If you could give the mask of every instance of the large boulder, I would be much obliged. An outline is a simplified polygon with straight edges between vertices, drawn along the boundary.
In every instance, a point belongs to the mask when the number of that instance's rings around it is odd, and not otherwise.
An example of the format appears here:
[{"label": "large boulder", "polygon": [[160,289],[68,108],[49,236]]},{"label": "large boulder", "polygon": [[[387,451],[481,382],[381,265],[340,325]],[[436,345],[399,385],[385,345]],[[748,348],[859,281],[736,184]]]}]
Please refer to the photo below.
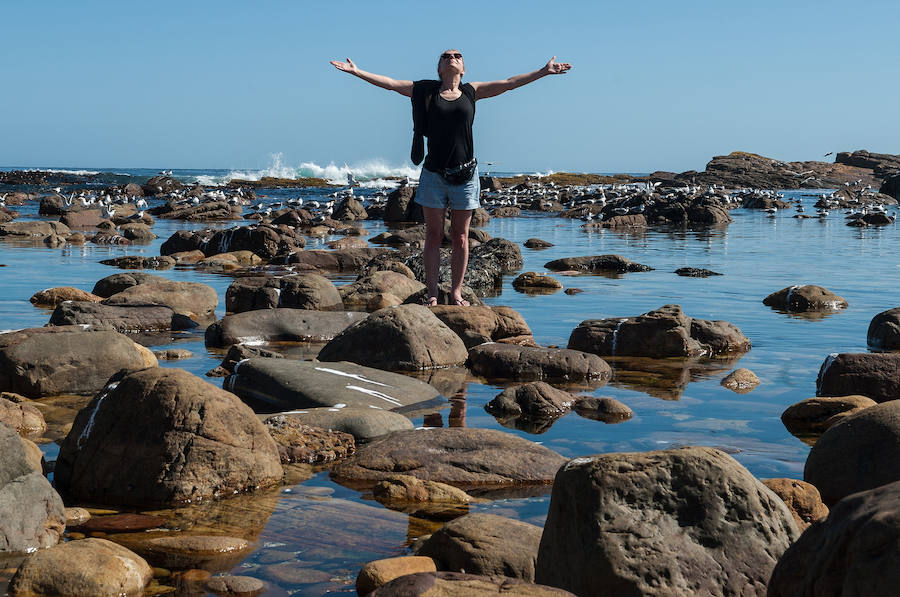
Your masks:
[{"label": "large boulder", "polygon": [[900,353],[833,353],[826,358],[820,368],[817,379],[816,396],[844,396],[856,394],[866,396],[878,402],[883,402],[900,398]]},{"label": "large boulder", "polygon": [[580,595],[605,593],[617,595],[765,595],[767,580],[779,557],[800,533],[784,502],[728,455],[714,448],[692,447],[642,453],[614,453],[571,460],[557,474],[539,551],[534,581],[566,589]]},{"label": "large boulder", "polygon": [[29,328],[0,334],[0,391],[11,391],[30,397],[37,397],[62,394],[91,394],[102,388],[110,377],[121,370],[135,370],[157,366],[157,360],[149,350],[137,344],[126,336],[111,330],[90,331],[78,326],[57,326],[59,327]]},{"label": "large boulder", "polygon": [[92,294],[104,298],[108,298],[133,286],[141,284],[149,284],[166,281],[166,278],[143,272],[123,272],[108,276],[97,281],[93,287]]},{"label": "large boulder", "polygon": [[0,552],[24,552],[52,546],[58,542],[65,529],[65,511],[62,500],[43,475],[29,466],[20,436],[10,427],[0,422]]},{"label": "large boulder", "polygon": [[296,264],[318,270],[341,272],[358,272],[373,258],[388,251],[388,249],[372,247],[329,251],[331,250],[306,250],[293,252],[285,257],[285,264]]},{"label": "large boulder", "polygon": [[215,289],[205,284],[194,282],[171,281],[163,278],[158,278],[149,283],[142,283],[125,289],[105,299],[102,304],[113,305],[133,305],[156,304],[170,307],[176,314],[184,316],[198,322],[207,321],[214,317],[218,299]]},{"label": "large boulder", "polygon": [[862,410],[876,405],[877,403],[868,397],[860,395],[852,395],[839,397],[816,397],[803,400],[788,407],[782,414],[781,419],[786,428],[794,435],[809,435],[820,434],[841,420]]},{"label": "large boulder", "polygon": [[0,225],[0,237],[7,236],[18,238],[29,238],[38,239],[53,236],[65,237],[71,234],[71,230],[65,225],[59,222],[55,222],[28,220],[30,221],[11,222]]},{"label": "large boulder", "polygon": [[847,417],[824,432],[809,452],[804,469],[804,480],[816,486],[820,492],[824,503],[830,506],[849,494],[874,488],[900,479],[900,401],[892,400],[863,410],[854,415]]},{"label": "large boulder", "polygon": [[812,285],[794,285],[772,293],[763,300],[763,304],[778,309],[794,312],[799,312],[829,310],[836,310],[845,308],[849,305],[845,299],[820,286]]},{"label": "large boulder", "polygon": [[281,341],[298,342],[328,342],[350,325],[365,318],[365,313],[346,311],[334,312],[311,311],[302,309],[280,308],[255,310],[226,316],[207,327],[205,334],[206,346],[221,347],[244,343],[256,344]]},{"label": "large boulder", "polygon": [[548,486],[565,458],[549,449],[514,435],[496,430],[454,427],[450,428],[429,428],[396,432],[361,447],[357,453],[332,469],[332,477],[340,483],[357,487],[368,487],[397,473],[412,475],[420,479],[441,482],[465,489],[509,489],[525,486]]},{"label": "large boulder", "polygon": [[238,278],[228,288],[225,295],[226,311],[236,313],[259,309],[267,309],[280,307],[322,311],[344,311],[344,306],[338,290],[332,282],[323,276],[315,273],[301,273],[287,276],[255,276]]},{"label": "large boulder", "polygon": [[544,264],[545,268],[555,271],[567,271],[571,270],[588,273],[609,272],[618,273],[651,271],[653,268],[629,260],[619,255],[607,254],[607,255],[575,257],[557,259]]},{"label": "large boulder", "polygon": [[48,323],[53,326],[76,325],[100,329],[113,329],[119,332],[150,332],[185,328],[190,326],[186,318],[178,317],[170,307],[155,304],[141,305],[125,305],[121,306],[82,301],[66,301],[58,304]]},{"label": "large boulder", "polygon": [[275,410],[310,409],[320,407],[380,409],[387,410],[437,399],[441,396],[436,389],[426,383],[407,376],[367,367],[349,362],[320,362],[258,357],[240,362],[224,383],[225,388],[243,398],[263,403]]},{"label": "large boulder", "polygon": [[293,250],[302,249],[305,245],[305,240],[298,234],[286,234],[284,229],[266,225],[248,227],[238,227],[217,231],[204,243],[199,247],[207,256],[236,251],[249,251],[264,259],[269,259],[279,254],[283,254]]},{"label": "large boulder", "polygon": [[568,348],[605,356],[637,356],[654,358],[712,356],[725,353],[744,352],[750,349],[750,342],[736,326],[725,321],[695,319],[685,315],[679,305],[665,305],[660,308],[632,318],[614,318],[587,320],[580,323],[571,333],[568,344]]},{"label": "large boulder", "polygon": [[127,375],[107,385],[76,417],[71,430],[62,443],[55,471],[56,485],[77,499],[107,504],[144,505],[169,505],[228,495],[280,482],[282,473],[277,446],[253,411],[232,394],[216,387],[183,370],[152,368]]},{"label": "large boulder", "polygon": [[510,307],[504,306],[475,306],[465,307],[453,305],[439,305],[431,308],[432,312],[445,324],[460,336],[468,349],[484,342],[499,341],[506,339],[524,337],[530,337],[532,332],[522,316]]},{"label": "large boulder", "polygon": [[768,597],[796,597],[817,596],[821,597],[895,595],[900,582],[900,481],[876,488],[847,496],[834,506],[827,518],[811,525],[802,535],[781,557],[771,575]]},{"label": "large boulder", "polygon": [[873,348],[881,350],[895,350],[900,349],[900,307],[896,307],[882,312],[876,315],[871,321],[867,331],[867,344]]},{"label": "large boulder", "polygon": [[439,570],[471,573],[486,576],[503,576],[533,582],[537,555],[542,533],[541,527],[496,515],[484,513],[471,513],[450,521],[415,548],[415,555],[431,557]]},{"label": "large boulder", "polygon": [[416,221],[420,222],[425,221],[421,207],[413,201],[416,188],[411,186],[400,186],[389,194],[387,199],[384,217],[384,222],[412,222]]},{"label": "large boulder", "polygon": [[509,379],[522,381],[541,380],[562,380],[569,381],[592,380],[598,382],[608,381],[613,373],[610,366],[597,355],[570,349],[556,349],[499,343],[484,343],[470,349],[466,364],[473,373],[489,378]]},{"label": "large boulder", "polygon": [[103,597],[134,596],[140,595],[153,576],[153,571],[145,560],[125,547],[101,538],[91,538],[64,543],[34,554],[25,560],[10,582],[11,595],[61,595]]},{"label": "large boulder", "polygon": [[349,307],[361,307],[369,311],[373,311],[386,307],[395,306],[401,304],[409,297],[425,288],[424,284],[401,273],[393,271],[376,271],[358,279],[353,283],[341,286],[338,290],[345,305]]},{"label": "large boulder", "polygon": [[322,348],[318,356],[320,361],[338,361],[345,360],[371,367],[389,370],[407,370],[411,371],[462,364],[468,356],[463,341],[427,308],[420,305],[407,304],[378,310],[363,320],[347,328]]}]

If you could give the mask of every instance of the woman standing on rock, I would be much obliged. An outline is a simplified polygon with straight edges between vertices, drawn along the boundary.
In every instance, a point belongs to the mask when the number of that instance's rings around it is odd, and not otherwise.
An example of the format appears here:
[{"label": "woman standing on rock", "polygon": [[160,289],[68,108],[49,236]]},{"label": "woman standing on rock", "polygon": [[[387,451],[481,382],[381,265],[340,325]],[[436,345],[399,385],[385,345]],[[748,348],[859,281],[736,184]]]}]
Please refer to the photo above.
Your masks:
[{"label": "woman standing on rock", "polygon": [[572,66],[568,63],[557,63],[555,55],[544,67],[529,73],[518,75],[500,81],[461,83],[465,68],[462,53],[452,49],[440,54],[437,69],[440,80],[398,80],[361,70],[348,58],[346,62],[330,61],[337,69],[354,75],[376,86],[396,92],[412,99],[415,135],[411,155],[412,162],[419,165],[424,154],[423,135],[428,137],[428,148],[414,201],[423,207],[426,226],[426,237],[423,255],[429,306],[438,305],[438,288],[440,261],[440,244],[443,239],[445,211],[450,207],[451,267],[451,290],[448,303],[458,305],[470,304],[462,297],[462,286],[468,259],[468,231],[473,209],[479,207],[480,186],[473,144],[472,127],[477,100],[493,97],[551,74],[565,74]]}]

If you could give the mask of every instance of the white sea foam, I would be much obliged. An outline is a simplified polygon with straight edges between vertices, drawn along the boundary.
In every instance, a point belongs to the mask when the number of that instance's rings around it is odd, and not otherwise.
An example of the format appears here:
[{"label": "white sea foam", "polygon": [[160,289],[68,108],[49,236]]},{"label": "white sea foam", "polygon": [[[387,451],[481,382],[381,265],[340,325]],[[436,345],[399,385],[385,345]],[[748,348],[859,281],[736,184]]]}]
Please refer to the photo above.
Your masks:
[{"label": "white sea foam", "polygon": [[99,171],[83,170],[59,169],[27,169],[23,171],[30,172],[45,172],[62,174],[81,175],[95,175],[100,173]]}]

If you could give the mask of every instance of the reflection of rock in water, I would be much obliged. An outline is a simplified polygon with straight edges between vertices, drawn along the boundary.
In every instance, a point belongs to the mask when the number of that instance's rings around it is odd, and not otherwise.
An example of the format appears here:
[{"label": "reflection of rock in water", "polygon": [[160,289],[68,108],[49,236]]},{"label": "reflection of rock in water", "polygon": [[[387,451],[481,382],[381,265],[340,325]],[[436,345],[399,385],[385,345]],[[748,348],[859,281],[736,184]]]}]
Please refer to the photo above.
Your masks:
[{"label": "reflection of rock in water", "polygon": [[426,370],[411,372],[403,372],[408,375],[429,384],[438,390],[441,394],[449,399],[462,392],[465,393],[469,372],[465,367],[449,367],[447,368]]},{"label": "reflection of rock in water", "polygon": [[639,357],[606,357],[614,372],[612,385],[644,392],[652,396],[666,400],[679,400],[689,382],[700,380],[731,369],[740,359],[742,355],[733,358],[721,359],[655,359]]},{"label": "reflection of rock in water", "polygon": [[532,434],[541,434],[549,430],[552,426],[564,413],[561,413],[555,416],[541,417],[533,416],[503,417],[495,414],[496,421],[504,427],[523,431]]}]

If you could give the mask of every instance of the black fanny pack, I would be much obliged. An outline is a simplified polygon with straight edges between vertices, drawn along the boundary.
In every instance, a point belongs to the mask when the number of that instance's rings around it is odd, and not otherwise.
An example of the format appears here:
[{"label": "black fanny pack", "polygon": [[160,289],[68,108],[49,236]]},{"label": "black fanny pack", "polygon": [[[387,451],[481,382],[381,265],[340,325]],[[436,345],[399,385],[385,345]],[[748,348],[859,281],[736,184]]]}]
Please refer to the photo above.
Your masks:
[{"label": "black fanny pack", "polygon": [[439,171],[439,173],[446,182],[451,185],[461,185],[471,181],[477,166],[477,159],[474,158],[468,162],[451,168],[447,168]]}]

